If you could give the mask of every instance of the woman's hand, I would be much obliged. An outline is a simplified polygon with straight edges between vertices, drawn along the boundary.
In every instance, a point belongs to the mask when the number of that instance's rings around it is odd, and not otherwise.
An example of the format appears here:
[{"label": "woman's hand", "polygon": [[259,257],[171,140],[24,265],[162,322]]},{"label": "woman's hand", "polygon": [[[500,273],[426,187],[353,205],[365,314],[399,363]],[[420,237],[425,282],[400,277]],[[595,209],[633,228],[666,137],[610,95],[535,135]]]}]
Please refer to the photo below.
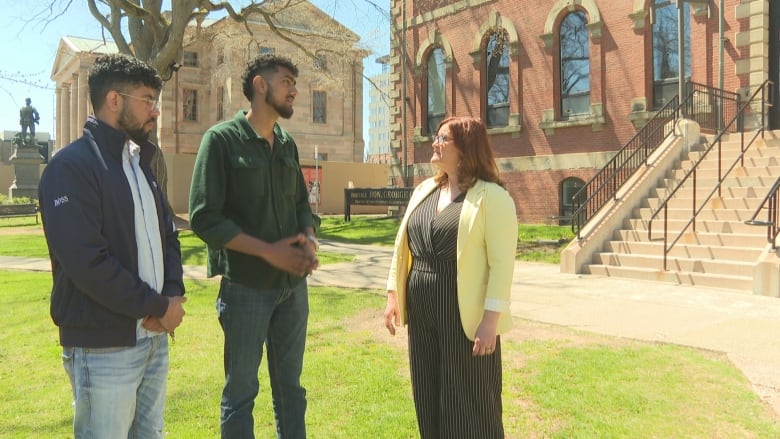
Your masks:
[{"label": "woman's hand", "polygon": [[387,293],[387,302],[384,314],[385,325],[391,335],[395,335],[396,331],[396,327],[400,325],[400,316],[397,299],[396,298],[396,292],[388,290]]},{"label": "woman's hand", "polygon": [[499,312],[484,310],[483,318],[478,327],[476,333],[472,353],[475,356],[490,355],[495,351],[497,336],[497,327],[500,314]]}]

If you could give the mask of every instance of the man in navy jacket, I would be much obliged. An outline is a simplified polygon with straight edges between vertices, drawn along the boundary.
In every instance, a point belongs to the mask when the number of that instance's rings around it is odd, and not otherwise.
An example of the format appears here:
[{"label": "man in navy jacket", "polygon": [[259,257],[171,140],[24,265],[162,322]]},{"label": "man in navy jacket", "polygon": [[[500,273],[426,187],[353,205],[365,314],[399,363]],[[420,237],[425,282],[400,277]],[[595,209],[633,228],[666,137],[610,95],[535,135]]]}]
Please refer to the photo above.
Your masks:
[{"label": "man in navy jacket", "polygon": [[153,176],[149,164],[156,147],[147,140],[159,114],[158,99],[162,81],[153,68],[132,57],[116,54],[102,56],[96,60],[89,74],[90,97],[95,114],[86,121],[83,136],[57,153],[45,169],[39,187],[39,200],[52,266],[51,316],[59,330],[65,368],[72,384],[75,403],[74,437],[129,437],[162,438],[163,412],[168,366],[168,337],[182,321],[184,296],[180,247],[174,223],[166,207],[166,201]]}]

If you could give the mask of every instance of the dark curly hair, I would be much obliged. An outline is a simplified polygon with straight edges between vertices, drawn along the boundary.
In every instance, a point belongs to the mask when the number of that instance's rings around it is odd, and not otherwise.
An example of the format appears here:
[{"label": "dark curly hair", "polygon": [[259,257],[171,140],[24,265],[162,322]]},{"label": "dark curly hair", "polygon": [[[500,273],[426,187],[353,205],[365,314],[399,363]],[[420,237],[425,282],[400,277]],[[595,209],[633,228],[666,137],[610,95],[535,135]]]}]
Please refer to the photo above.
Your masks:
[{"label": "dark curly hair", "polygon": [[264,54],[256,57],[248,63],[242,77],[243,85],[243,93],[251,103],[254,95],[254,90],[252,84],[253,80],[257,75],[262,76],[268,73],[276,72],[280,66],[287,69],[297,78],[299,72],[297,66],[288,58],[281,56],[270,54]]},{"label": "dark curly hair", "polygon": [[155,69],[139,59],[123,54],[109,54],[100,56],[96,59],[91,68],[88,79],[90,98],[93,109],[98,110],[104,105],[107,93],[112,90],[128,94],[130,87],[148,86],[160,92],[163,82]]}]

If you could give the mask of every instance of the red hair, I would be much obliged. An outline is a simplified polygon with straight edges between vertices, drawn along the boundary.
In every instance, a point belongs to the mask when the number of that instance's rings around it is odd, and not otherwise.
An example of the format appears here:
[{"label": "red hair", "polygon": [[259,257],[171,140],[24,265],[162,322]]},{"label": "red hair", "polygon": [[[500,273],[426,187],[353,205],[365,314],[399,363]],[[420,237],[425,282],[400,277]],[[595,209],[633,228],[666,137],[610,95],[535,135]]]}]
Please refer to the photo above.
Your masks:
[{"label": "red hair", "polygon": [[[438,133],[443,126],[448,126],[455,148],[459,151],[460,160],[458,171],[459,188],[464,192],[473,186],[478,179],[498,184],[504,188],[504,183],[500,178],[498,168],[496,164],[485,126],[479,119],[473,117],[459,116],[445,118],[438,126],[436,132]],[[447,181],[447,174],[440,170],[434,177],[435,181],[440,185]]]}]

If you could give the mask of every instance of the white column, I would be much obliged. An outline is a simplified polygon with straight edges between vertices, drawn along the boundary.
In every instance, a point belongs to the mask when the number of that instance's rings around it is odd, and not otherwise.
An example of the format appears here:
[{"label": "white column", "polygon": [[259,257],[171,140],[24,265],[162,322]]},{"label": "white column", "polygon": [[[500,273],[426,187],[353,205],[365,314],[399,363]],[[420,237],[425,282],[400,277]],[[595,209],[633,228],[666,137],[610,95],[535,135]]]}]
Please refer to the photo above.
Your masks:
[{"label": "white column", "polygon": [[70,92],[70,137],[69,142],[74,140],[79,137],[81,132],[80,128],[84,121],[78,120],[78,101],[79,89],[78,91],[79,81],[78,74],[74,73],[72,77]]},{"label": "white column", "polygon": [[59,112],[60,116],[59,123],[61,127],[62,140],[60,142],[60,147],[64,147],[72,141],[71,132],[70,102],[71,98],[70,84],[66,83],[62,83],[62,99],[60,105]]},{"label": "white column", "polygon": [[[88,74],[85,68],[80,68],[78,75],[78,123],[82,125],[86,122],[88,115]],[[75,137],[80,137],[81,133],[80,129],[78,133],[80,133]]]},{"label": "white column", "polygon": [[54,146],[55,150],[61,148],[62,144],[62,133],[61,112],[62,90],[58,84],[55,90],[55,130],[54,128],[55,141]]}]

